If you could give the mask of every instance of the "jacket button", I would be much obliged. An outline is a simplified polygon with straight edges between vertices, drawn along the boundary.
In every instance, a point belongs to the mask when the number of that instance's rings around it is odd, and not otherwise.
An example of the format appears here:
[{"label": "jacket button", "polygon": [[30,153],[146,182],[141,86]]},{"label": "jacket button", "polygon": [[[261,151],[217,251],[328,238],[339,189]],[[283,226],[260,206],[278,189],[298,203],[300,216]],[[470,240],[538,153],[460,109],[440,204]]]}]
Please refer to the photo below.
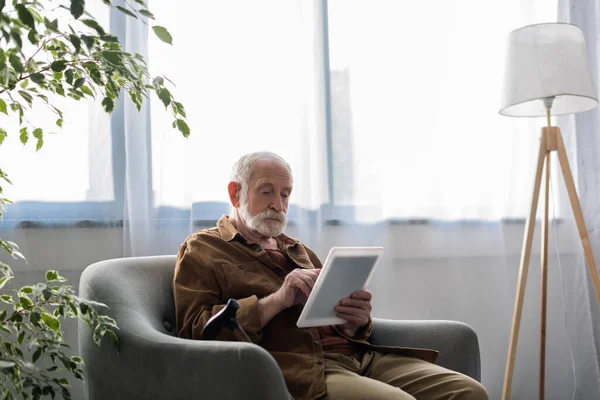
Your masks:
[{"label": "jacket button", "polygon": [[319,343],[319,342],[315,340],[314,343],[316,345],[320,344]]},{"label": "jacket button", "polygon": [[244,270],[244,266],[243,265],[239,265],[238,268],[242,270]]},{"label": "jacket button", "polygon": [[323,365],[323,362],[319,360],[319,361],[316,362],[317,365]]}]

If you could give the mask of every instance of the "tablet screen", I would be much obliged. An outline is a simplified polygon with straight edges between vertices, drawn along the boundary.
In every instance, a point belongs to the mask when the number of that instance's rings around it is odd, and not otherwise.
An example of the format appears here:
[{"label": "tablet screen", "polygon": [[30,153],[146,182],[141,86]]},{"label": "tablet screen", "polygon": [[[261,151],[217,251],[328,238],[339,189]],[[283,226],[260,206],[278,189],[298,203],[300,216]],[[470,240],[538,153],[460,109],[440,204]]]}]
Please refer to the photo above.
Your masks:
[{"label": "tablet screen", "polygon": [[377,259],[377,256],[355,256],[349,257],[337,256],[328,267],[330,269],[327,274],[326,279],[326,284],[327,290],[321,290],[316,293],[310,314],[310,318],[316,319],[336,317],[335,307],[342,298],[349,296],[353,292],[348,292],[348,288],[354,288],[352,291],[361,290],[363,284],[367,279]]}]

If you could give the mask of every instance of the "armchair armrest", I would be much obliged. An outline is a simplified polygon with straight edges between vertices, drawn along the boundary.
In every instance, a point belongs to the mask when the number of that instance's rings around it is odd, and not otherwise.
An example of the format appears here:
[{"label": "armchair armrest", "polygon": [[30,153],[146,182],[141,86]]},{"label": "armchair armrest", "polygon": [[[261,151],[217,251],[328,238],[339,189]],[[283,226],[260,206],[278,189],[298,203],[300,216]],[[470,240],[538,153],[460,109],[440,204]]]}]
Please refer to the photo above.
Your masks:
[{"label": "armchair armrest", "polygon": [[272,356],[264,349],[251,343],[189,340],[171,336],[158,332],[142,315],[126,306],[108,302],[112,316],[118,320],[120,329],[117,333],[120,341],[120,354],[107,336],[103,340],[100,347],[93,343],[91,330],[84,324],[80,322],[79,331],[80,352],[86,363],[85,374],[95,378],[86,380],[85,385],[87,400],[109,399],[113,400],[140,399],[190,399],[194,398],[237,399],[287,399],[289,395],[281,371]]},{"label": "armchair armrest", "polygon": [[477,336],[474,330],[468,325],[460,322],[439,320],[392,320],[373,318],[373,328],[369,341],[376,345],[413,347],[434,349],[440,352],[436,364],[467,375],[481,382],[481,371],[479,346]]}]

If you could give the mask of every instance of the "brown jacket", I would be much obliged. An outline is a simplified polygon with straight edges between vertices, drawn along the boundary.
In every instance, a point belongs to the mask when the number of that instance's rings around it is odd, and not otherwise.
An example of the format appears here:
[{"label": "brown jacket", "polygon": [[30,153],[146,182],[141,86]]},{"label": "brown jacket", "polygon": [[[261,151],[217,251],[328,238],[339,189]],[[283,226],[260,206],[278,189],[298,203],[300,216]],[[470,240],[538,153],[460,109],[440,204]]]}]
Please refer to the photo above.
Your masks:
[{"label": "brown jacket", "polygon": [[[236,298],[240,305],[237,315],[238,322],[254,343],[258,344],[270,352],[280,366],[289,391],[297,399],[314,399],[325,395],[324,360],[317,328],[297,328],[296,323],[301,311],[301,306],[294,306],[279,313],[261,330],[257,305],[258,299],[275,292],[281,287],[283,281],[275,271],[279,267],[271,261],[267,253],[257,245],[248,243],[234,227],[227,216],[222,216],[215,228],[199,231],[189,236],[179,249],[174,277],[174,297],[178,332],[182,338],[199,339],[205,323],[222,308],[229,298]],[[281,250],[300,268],[310,269],[321,268],[321,263],[313,251],[296,240],[282,234],[276,240]],[[434,350],[373,346],[366,341],[371,331],[371,323],[353,337],[348,337],[336,329],[338,333],[356,344],[358,348],[392,351],[421,358],[433,362],[438,354]],[[237,340],[230,332],[224,331],[217,336],[218,340]]]}]

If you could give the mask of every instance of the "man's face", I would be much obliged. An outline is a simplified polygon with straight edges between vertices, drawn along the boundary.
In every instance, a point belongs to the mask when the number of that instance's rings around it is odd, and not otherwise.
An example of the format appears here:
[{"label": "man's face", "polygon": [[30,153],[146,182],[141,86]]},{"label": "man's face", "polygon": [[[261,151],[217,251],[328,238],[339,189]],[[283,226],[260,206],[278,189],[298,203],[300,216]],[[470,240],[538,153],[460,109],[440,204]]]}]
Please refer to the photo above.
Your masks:
[{"label": "man's face", "polygon": [[292,191],[293,180],[288,170],[277,162],[256,162],[248,186],[247,195],[241,194],[240,212],[248,227],[268,237],[274,237],[280,235],[287,223],[287,212],[289,201],[289,197]]}]

